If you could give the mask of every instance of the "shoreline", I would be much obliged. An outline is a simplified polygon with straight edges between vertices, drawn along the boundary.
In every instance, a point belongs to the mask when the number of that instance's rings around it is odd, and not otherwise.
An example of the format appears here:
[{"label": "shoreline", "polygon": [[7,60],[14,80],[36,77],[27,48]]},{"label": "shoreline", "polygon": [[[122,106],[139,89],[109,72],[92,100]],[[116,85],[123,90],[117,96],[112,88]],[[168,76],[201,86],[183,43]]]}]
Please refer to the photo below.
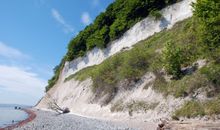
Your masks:
[{"label": "shoreline", "polygon": [[202,129],[203,130],[208,130],[213,129],[220,130],[220,120],[206,120],[208,121],[189,119],[190,120],[175,121],[171,120],[169,121],[165,121],[161,120],[160,122],[156,123],[156,125],[149,122],[144,122],[136,120],[125,121],[125,120],[121,121],[101,120],[92,118],[82,117],[77,115],[71,114],[62,114],[60,115],[54,112],[50,111],[45,111],[37,109],[21,109],[24,111],[28,114],[28,118],[18,123],[4,128],[0,128],[0,130],[54,130],[63,130],[61,129],[70,130],[104,130],[102,129],[109,130],[146,130],[147,127],[150,130],[156,130],[160,124],[162,124],[164,129],[171,130],[179,130],[177,129],[186,130],[193,129],[198,130]]},{"label": "shoreline", "polygon": [[28,114],[28,118],[27,118],[24,120],[17,122],[19,123],[9,125],[9,126],[2,128],[0,128],[0,130],[10,130],[14,129],[18,127],[20,127],[28,123],[29,122],[30,122],[34,119],[36,118],[36,114],[34,113],[35,112],[29,109],[20,109],[23,111],[27,113]]}]

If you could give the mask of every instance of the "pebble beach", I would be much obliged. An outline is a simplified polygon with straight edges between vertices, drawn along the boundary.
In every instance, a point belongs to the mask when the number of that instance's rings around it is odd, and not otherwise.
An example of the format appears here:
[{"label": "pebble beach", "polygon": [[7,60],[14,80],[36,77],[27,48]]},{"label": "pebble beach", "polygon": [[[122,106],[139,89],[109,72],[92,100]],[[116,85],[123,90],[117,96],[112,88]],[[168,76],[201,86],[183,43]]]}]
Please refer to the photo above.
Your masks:
[{"label": "pebble beach", "polygon": [[98,120],[96,119],[91,119],[74,115],[72,114],[62,114],[58,115],[58,114],[54,112],[44,111],[34,109],[33,111],[36,115],[36,118],[29,122],[14,129],[15,130],[135,130],[135,129],[127,127],[128,126],[116,124],[111,122]]},{"label": "pebble beach", "polygon": [[[26,119],[14,125],[6,127],[7,128],[0,128],[0,130],[157,130],[157,125],[150,123],[144,122],[144,123],[132,121],[128,122],[125,121],[121,122],[103,120],[84,117],[72,114],[58,114],[54,112],[49,111],[45,111],[34,109],[24,109],[25,112],[30,116]],[[213,121],[209,120],[209,121],[194,120],[190,121],[185,120],[187,121],[172,121],[168,122],[164,128],[164,129],[169,130],[220,130],[220,122],[219,120]]]}]

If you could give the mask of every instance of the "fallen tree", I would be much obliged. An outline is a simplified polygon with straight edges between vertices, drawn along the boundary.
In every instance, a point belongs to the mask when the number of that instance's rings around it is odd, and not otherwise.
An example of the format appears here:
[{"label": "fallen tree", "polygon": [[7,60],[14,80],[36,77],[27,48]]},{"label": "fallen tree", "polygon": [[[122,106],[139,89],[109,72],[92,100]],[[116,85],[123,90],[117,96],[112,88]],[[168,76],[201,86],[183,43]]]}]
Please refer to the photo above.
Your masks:
[{"label": "fallen tree", "polygon": [[69,108],[65,107],[67,108],[63,108],[58,105],[57,101],[58,100],[54,98],[49,94],[45,95],[47,96],[49,109],[50,109],[60,114],[65,114],[70,112]]}]

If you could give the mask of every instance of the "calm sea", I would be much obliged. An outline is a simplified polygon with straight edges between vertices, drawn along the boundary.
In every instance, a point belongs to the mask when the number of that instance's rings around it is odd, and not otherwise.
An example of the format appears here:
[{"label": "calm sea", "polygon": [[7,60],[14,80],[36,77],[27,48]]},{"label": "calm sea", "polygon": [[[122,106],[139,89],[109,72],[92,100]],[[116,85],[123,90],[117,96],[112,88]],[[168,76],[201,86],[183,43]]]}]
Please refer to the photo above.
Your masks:
[{"label": "calm sea", "polygon": [[[12,124],[14,124],[27,118],[28,117],[27,113],[23,112],[25,111],[19,110],[15,110],[15,105],[4,105],[0,104],[0,128],[2,128],[8,126]],[[19,106],[23,108],[25,107]]]}]

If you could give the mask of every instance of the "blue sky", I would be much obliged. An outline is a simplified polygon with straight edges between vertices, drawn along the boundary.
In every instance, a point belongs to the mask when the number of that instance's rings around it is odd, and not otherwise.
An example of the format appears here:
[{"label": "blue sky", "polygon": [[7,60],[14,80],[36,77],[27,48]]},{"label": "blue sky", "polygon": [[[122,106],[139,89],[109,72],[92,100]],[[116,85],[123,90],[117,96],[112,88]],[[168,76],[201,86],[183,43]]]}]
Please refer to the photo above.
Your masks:
[{"label": "blue sky", "polygon": [[44,94],[44,89],[47,83],[47,81],[52,75],[52,70],[60,61],[65,54],[67,45],[71,38],[72,38],[87,25],[91,23],[100,12],[104,11],[107,6],[115,0],[55,0],[1,0],[0,3],[0,103],[12,103],[34,105]]}]

